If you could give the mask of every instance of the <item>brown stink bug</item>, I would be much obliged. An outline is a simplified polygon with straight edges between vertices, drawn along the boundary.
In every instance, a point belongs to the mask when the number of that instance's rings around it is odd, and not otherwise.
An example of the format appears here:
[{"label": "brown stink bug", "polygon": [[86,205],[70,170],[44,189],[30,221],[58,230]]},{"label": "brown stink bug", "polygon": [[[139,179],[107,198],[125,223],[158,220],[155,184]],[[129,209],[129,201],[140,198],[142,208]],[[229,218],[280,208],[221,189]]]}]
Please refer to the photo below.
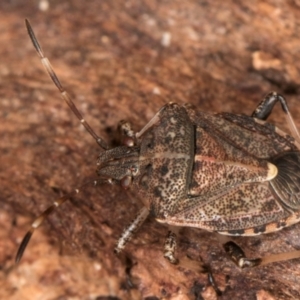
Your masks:
[{"label": "brown stink bug", "polygon": [[[68,94],[64,89],[43,52],[28,21],[26,20],[27,30],[35,48],[45,68],[64,99],[76,116],[102,149],[98,157],[97,179],[93,181],[93,185],[110,184],[120,184],[124,189],[132,187],[142,201],[143,207],[134,221],[122,234],[116,246],[116,252],[120,252],[136,230],[141,226],[150,213],[159,222],[177,226],[195,227],[228,235],[256,235],[276,231],[300,221],[300,137],[289,111],[284,97],[274,92],[267,95],[251,116],[237,115],[226,113],[213,114],[196,111],[189,106],[172,103],[166,104],[148,123],[141,131],[134,133],[128,123],[120,123],[123,144],[111,149],[93,130],[83,118]],[[52,211],[82,189],[82,187],[58,199],[34,221],[19,248],[15,262],[19,262],[34,231]],[[291,130],[291,136],[266,121],[276,102],[280,103]],[[225,248],[240,267],[251,266],[264,262],[259,259],[254,260],[246,259],[242,251],[232,243],[226,243]],[[176,234],[170,231],[165,242],[164,256],[171,262],[175,263]],[[289,258],[300,256],[298,252]]]}]

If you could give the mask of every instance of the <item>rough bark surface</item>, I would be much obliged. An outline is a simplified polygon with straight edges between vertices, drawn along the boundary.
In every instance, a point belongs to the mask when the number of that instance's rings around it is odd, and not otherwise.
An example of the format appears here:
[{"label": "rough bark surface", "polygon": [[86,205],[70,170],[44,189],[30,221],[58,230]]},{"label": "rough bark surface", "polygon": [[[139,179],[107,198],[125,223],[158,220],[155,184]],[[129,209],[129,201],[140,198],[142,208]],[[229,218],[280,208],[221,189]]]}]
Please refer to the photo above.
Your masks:
[{"label": "rough bark surface", "polygon": [[[219,298],[205,275],[192,268],[186,268],[170,265],[161,255],[167,228],[149,218],[120,257],[113,255],[114,244],[123,229],[133,218],[141,206],[133,191],[125,192],[117,187],[90,188],[56,211],[34,235],[19,266],[14,269],[14,258],[19,244],[31,221],[58,197],[70,191],[94,175],[98,146],[80,126],[45,73],[26,33],[24,17],[30,20],[43,48],[64,85],[74,97],[76,104],[95,130],[110,143],[114,145],[116,126],[121,119],[130,120],[137,131],[167,102],[192,103],[198,110],[250,114],[264,95],[271,90],[279,91],[286,96],[296,124],[300,127],[299,85],[300,81],[299,49],[300,2],[296,1],[194,1],[124,0],[82,1],[25,1],[1,1],[0,44],[0,110],[1,114],[0,173],[1,192],[0,231],[0,299],[215,299]],[[209,265],[222,294],[221,299],[300,299],[300,259],[244,270],[237,268],[226,255],[217,236],[199,229],[183,228],[180,233],[177,256],[183,259],[187,253],[195,260],[202,260]],[[258,256],[300,249],[300,226],[296,225],[276,233],[250,238],[233,238],[250,256]],[[276,108],[270,120],[287,130],[280,108]]]}]

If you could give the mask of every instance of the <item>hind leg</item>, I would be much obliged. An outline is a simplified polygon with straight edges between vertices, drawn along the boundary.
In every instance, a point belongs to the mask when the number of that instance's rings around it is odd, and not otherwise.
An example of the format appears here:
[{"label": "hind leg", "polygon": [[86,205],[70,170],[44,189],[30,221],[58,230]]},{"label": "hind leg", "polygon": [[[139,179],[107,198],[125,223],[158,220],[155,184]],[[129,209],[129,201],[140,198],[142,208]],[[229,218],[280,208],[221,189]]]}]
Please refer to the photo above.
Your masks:
[{"label": "hind leg", "polygon": [[300,142],[300,136],[290,112],[287,103],[286,99],[281,95],[275,92],[272,92],[267,95],[257,107],[252,114],[252,117],[258,119],[265,120],[268,118],[272,111],[274,106],[277,102],[280,102],[282,109],[284,113],[290,129],[293,137],[299,142]]},{"label": "hind leg", "polygon": [[284,253],[274,254],[268,255],[262,258],[256,258],[252,259],[246,257],[243,251],[238,245],[231,241],[230,241],[223,245],[226,252],[237,266],[241,268],[249,267],[253,267],[261,265],[265,265],[271,263],[300,258],[300,251],[293,251]]}]

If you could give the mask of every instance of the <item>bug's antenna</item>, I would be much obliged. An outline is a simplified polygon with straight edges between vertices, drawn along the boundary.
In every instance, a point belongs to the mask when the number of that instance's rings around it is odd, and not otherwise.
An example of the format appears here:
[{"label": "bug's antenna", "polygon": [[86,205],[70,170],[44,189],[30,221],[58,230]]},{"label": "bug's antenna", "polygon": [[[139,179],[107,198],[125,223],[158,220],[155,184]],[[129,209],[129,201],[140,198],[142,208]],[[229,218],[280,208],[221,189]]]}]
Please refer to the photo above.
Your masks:
[{"label": "bug's antenna", "polygon": [[79,120],[92,137],[93,137],[100,146],[102,149],[106,150],[109,148],[104,140],[98,136],[90,126],[85,120],[82,115],[78,110],[67,91],[65,90],[61,84],[48,59],[44,54],[40,45],[28,20],[26,19],[25,18],[25,22],[27,29],[28,33],[33,44],[41,60],[41,61],[52,80],[60,92],[62,96],[62,97]]},{"label": "bug's antenna", "polygon": [[19,263],[28,244],[34,232],[43,222],[51,213],[61,205],[68,200],[73,196],[78,194],[79,193],[87,186],[91,184],[95,185],[94,186],[105,183],[108,181],[106,180],[101,180],[95,179],[93,180],[88,182],[84,184],[80,187],[75,189],[71,192],[57,199],[56,201],[37,217],[31,225],[31,227],[26,234],[23,239],[19,247],[15,260],[16,263]]}]

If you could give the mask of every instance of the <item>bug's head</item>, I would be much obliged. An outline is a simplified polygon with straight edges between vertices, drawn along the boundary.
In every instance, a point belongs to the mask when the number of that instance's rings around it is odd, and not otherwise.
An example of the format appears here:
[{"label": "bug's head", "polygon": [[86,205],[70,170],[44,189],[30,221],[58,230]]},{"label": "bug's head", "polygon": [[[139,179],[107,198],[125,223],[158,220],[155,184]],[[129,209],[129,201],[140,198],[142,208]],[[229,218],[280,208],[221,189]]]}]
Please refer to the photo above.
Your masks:
[{"label": "bug's head", "polygon": [[120,183],[123,188],[128,188],[131,184],[133,177],[135,177],[139,171],[139,147],[135,146],[131,147],[125,146],[118,146],[120,147],[113,148],[103,152],[99,154],[97,165],[97,175],[103,178],[111,179]]}]

